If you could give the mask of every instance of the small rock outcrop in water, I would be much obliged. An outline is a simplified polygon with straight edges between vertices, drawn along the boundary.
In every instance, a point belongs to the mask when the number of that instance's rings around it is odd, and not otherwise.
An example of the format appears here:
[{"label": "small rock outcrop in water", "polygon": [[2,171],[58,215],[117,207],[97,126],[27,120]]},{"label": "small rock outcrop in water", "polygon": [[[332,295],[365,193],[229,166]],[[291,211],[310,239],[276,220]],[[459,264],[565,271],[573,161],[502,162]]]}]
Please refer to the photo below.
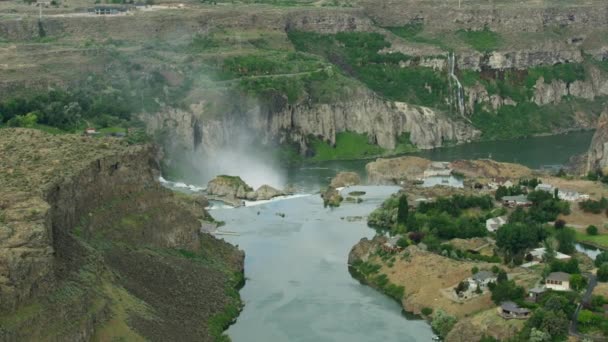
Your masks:
[{"label": "small rock outcrop in water", "polygon": [[335,188],[339,188],[349,186],[357,185],[361,183],[361,181],[360,177],[357,173],[353,172],[339,172],[331,181],[330,187],[331,186]]},{"label": "small rock outcrop in water", "polygon": [[608,110],[603,112],[598,120],[597,128],[592,140],[587,159],[587,171],[593,171],[602,170],[605,175],[608,170]]},{"label": "small rock outcrop in water", "polygon": [[274,188],[268,185],[262,185],[255,191],[238,176],[219,175],[208,183],[207,194],[216,199],[226,200],[232,203],[237,199],[254,201],[261,200],[268,200],[275,197],[285,195],[286,193],[280,190]]},{"label": "small rock outcrop in water", "polygon": [[208,195],[216,196],[232,198],[239,198],[243,199],[247,197],[248,192],[253,192],[253,188],[246,184],[240,177],[236,176],[221,175],[216,177],[212,180],[208,182],[207,191]]},{"label": "small rock outcrop in water", "polygon": [[285,193],[268,185],[261,185],[256,191],[250,192],[246,196],[248,200],[268,200],[273,198],[276,197],[285,195]]},{"label": "small rock outcrop in water", "polygon": [[371,162],[366,165],[366,169],[368,176],[368,182],[371,184],[397,184],[402,180],[413,180],[421,178],[423,175],[425,170],[430,166],[431,162],[430,160],[417,157],[408,156],[388,159],[380,158],[373,162]]},{"label": "small rock outcrop in water", "polygon": [[324,207],[338,207],[342,201],[344,199],[343,198],[340,194],[334,187],[330,186],[321,194],[321,196],[324,201]]}]

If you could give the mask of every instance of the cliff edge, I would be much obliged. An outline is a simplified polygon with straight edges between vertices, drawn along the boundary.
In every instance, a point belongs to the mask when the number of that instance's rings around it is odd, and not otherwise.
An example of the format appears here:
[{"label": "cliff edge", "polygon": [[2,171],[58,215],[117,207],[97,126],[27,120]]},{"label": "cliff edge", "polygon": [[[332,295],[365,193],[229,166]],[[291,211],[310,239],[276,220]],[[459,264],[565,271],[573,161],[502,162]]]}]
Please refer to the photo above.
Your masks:
[{"label": "cliff edge", "polygon": [[151,145],[128,146],[122,139],[47,134],[36,130],[20,129],[2,129],[0,136],[0,280],[0,341],[55,340],[76,341],[126,339],[131,340],[156,340],[209,341],[217,339],[238,312],[241,304],[235,287],[241,286],[244,254],[234,247],[200,231],[201,223],[212,219],[195,199],[163,189],[157,181],[159,175],[155,148]]}]

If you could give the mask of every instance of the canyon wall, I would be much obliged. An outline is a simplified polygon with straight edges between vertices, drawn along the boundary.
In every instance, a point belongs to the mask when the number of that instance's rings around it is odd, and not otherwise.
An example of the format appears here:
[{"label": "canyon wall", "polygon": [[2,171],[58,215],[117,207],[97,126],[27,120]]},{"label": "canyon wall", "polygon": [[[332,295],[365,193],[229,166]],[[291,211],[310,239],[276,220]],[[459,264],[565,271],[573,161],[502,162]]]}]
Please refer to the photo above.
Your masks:
[{"label": "canyon wall", "polygon": [[[54,137],[40,131],[20,129],[4,129],[0,141],[0,180],[3,190],[0,194],[0,224],[4,235],[0,245],[0,341],[45,340],[87,341],[111,328],[110,318],[121,315],[118,319],[132,334],[152,338],[178,336],[186,340],[213,340],[208,324],[213,315],[221,312],[235,300],[228,296],[228,289],[234,285],[231,274],[242,273],[243,254],[234,247],[200,232],[201,220],[211,219],[202,207],[193,200],[177,196],[160,186],[156,148],[151,145],[126,146],[120,139],[97,139],[71,135]],[[189,251],[193,257],[201,252],[218,264],[212,267],[179,257],[173,251]],[[124,310],[135,310],[122,301],[145,303],[146,310],[123,315]],[[177,310],[160,299],[168,292],[174,293]]]}]

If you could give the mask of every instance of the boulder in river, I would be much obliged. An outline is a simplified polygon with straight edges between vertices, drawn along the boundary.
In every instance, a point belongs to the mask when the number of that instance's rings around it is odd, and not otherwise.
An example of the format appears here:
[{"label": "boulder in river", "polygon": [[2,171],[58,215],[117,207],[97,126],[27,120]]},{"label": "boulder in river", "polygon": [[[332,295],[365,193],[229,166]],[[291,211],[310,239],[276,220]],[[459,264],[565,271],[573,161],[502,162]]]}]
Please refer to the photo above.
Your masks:
[{"label": "boulder in river", "polygon": [[361,182],[360,176],[357,173],[353,172],[339,172],[331,181],[331,186],[335,188],[346,187],[348,186],[359,185]]},{"label": "boulder in river", "polygon": [[207,194],[215,196],[234,198],[246,198],[248,192],[252,192],[253,188],[246,184],[240,177],[236,176],[221,175],[216,177],[212,180],[208,182],[207,190]]},{"label": "boulder in river", "polygon": [[247,199],[250,200],[268,200],[275,197],[285,195],[285,193],[268,185],[262,185],[255,191],[247,193]]},{"label": "boulder in river", "polygon": [[415,180],[424,177],[424,172],[431,164],[430,160],[418,157],[407,156],[405,157],[400,157],[387,159],[381,158],[367,164],[366,169],[369,183],[374,184],[397,184],[404,180]]},{"label": "boulder in river", "polygon": [[330,206],[331,207],[338,207],[342,201],[344,199],[343,198],[340,194],[334,187],[330,186],[325,190],[325,191],[321,193],[321,197],[323,198],[324,202],[324,207]]}]

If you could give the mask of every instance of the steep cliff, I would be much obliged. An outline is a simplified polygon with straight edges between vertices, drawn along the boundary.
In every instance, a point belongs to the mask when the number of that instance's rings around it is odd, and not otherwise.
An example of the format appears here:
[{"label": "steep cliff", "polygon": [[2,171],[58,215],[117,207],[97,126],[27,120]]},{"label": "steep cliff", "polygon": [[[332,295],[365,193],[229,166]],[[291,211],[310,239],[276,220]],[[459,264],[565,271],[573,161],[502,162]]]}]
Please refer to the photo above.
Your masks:
[{"label": "steep cliff", "polygon": [[586,170],[587,172],[600,170],[607,174],[608,160],[608,111],[604,111],[598,120],[596,131],[592,139],[591,145],[587,157],[587,165]]},{"label": "steep cliff", "polygon": [[173,339],[210,341],[221,334],[223,327],[238,312],[239,302],[234,288],[241,282],[243,255],[232,246],[200,232],[202,220],[212,220],[194,198],[179,196],[161,187],[157,182],[158,172],[155,148],[149,145],[127,146],[121,139],[98,139],[71,135],[53,136],[38,131],[21,129],[3,129],[0,138],[0,183],[3,189],[0,195],[0,311],[0,339],[4,341],[45,340],[83,341],[94,339],[109,340],[114,338],[160,340]]},{"label": "steep cliff", "polygon": [[466,122],[452,118],[444,113],[429,108],[384,100],[366,90],[359,89],[348,100],[327,104],[322,103],[280,104],[276,107],[260,104],[253,101],[243,101],[238,109],[225,112],[223,116],[210,118],[203,106],[195,105],[188,110],[178,110],[171,108],[152,114],[144,114],[139,117],[146,122],[150,133],[165,132],[172,136],[171,144],[178,142],[185,148],[194,150],[200,147],[211,150],[227,145],[238,139],[239,135],[251,135],[264,142],[297,143],[303,153],[309,148],[309,136],[315,136],[333,145],[336,141],[336,134],[340,132],[353,132],[366,134],[371,142],[388,149],[395,149],[398,137],[404,133],[409,133],[410,141],[422,150],[441,146],[448,141],[458,143],[472,141],[478,138],[481,133]]}]

